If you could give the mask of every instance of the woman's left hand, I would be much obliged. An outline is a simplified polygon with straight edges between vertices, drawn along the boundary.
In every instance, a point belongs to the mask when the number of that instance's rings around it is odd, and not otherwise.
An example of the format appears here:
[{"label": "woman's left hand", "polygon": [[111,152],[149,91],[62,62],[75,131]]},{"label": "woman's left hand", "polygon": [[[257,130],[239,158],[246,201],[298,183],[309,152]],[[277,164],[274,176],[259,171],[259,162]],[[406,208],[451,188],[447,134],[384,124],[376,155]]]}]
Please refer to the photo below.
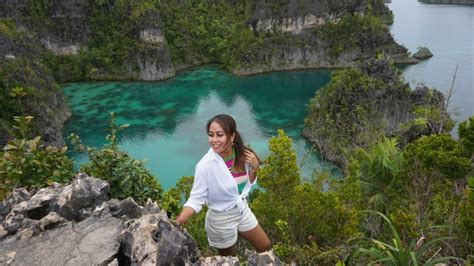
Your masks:
[{"label": "woman's left hand", "polygon": [[259,168],[259,162],[255,154],[249,150],[245,150],[244,154],[245,156],[245,162],[249,164],[250,164],[251,168],[255,170]]}]

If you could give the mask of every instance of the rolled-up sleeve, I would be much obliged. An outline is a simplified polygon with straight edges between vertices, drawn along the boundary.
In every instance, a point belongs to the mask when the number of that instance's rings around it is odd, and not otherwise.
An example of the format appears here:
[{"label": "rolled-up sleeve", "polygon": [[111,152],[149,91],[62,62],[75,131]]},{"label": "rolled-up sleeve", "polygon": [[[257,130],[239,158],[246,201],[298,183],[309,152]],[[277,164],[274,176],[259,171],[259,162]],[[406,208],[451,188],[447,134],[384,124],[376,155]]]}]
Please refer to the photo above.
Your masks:
[{"label": "rolled-up sleeve", "polygon": [[187,201],[184,205],[185,207],[187,206],[192,208],[197,213],[201,210],[202,206],[206,201],[208,197],[208,186],[205,174],[205,172],[197,164],[195,171],[194,179],[192,188],[189,199]]},{"label": "rolled-up sleeve", "polygon": [[[251,186],[252,186],[256,185],[258,177],[258,172],[253,182],[250,182],[250,179],[249,182]],[[251,172],[250,171],[250,165],[248,164],[245,165],[247,173]]]}]

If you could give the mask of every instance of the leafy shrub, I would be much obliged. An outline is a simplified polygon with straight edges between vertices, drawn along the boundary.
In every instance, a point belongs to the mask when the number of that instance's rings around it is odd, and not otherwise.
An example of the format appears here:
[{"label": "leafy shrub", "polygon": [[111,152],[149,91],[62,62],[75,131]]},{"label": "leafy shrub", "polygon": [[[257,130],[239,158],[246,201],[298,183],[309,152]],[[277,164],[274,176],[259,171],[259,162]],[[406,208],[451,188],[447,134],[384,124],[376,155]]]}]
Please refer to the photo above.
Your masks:
[{"label": "leafy shrub", "polygon": [[51,146],[45,146],[40,143],[41,137],[36,137],[32,139],[27,138],[30,123],[33,117],[28,116],[24,117],[14,117],[15,124],[13,127],[14,131],[13,134],[14,138],[7,142],[0,154],[0,174],[2,181],[0,187],[0,198],[3,198],[7,192],[16,187],[39,188],[50,185],[54,182],[64,183],[70,180],[74,176],[73,167],[73,163],[66,155],[67,147],[59,148]]},{"label": "leafy shrub", "polygon": [[407,160],[413,163],[415,162],[419,162],[423,171],[427,174],[432,173],[439,173],[448,178],[463,178],[470,171],[471,167],[468,155],[463,146],[460,144],[449,135],[444,134],[442,135],[436,135],[424,136],[409,144],[405,149],[404,154]]},{"label": "leafy shrub", "polygon": [[384,212],[388,204],[390,195],[393,191],[397,181],[396,179],[404,166],[403,154],[398,150],[396,140],[383,138],[382,140],[366,150],[359,147],[354,150],[352,160],[357,160],[359,163],[358,167],[363,174],[361,175],[362,187],[362,191],[366,197],[368,205],[372,208]]},{"label": "leafy shrub", "polygon": [[270,152],[258,174],[259,183],[263,190],[255,194],[251,206],[260,223],[271,239],[275,246],[275,251],[284,260],[295,260],[301,263],[321,264],[334,263],[341,258],[343,252],[340,248],[350,239],[358,236],[358,220],[357,215],[352,209],[345,206],[336,191],[325,191],[323,181],[328,177],[323,174],[311,182],[301,183],[295,153],[292,147],[291,139],[285,135],[283,131],[279,129],[278,136],[270,138],[269,143]]},{"label": "leafy shrub", "polygon": [[467,151],[467,152],[471,154],[471,156],[474,156],[474,116],[471,116],[468,120],[464,121],[463,121],[459,124],[458,133],[460,140],[461,144],[464,146]]},{"label": "leafy shrub", "polygon": [[452,259],[459,259],[454,257],[436,257],[437,253],[429,254],[428,259],[424,259],[427,252],[431,252],[431,246],[437,244],[443,240],[447,239],[451,239],[451,237],[443,237],[434,239],[424,243],[424,236],[417,240],[418,239],[413,239],[408,245],[403,242],[400,237],[397,230],[394,226],[389,218],[380,212],[374,212],[381,217],[389,228],[391,233],[391,241],[385,242],[375,239],[371,239],[373,245],[370,249],[363,248],[359,248],[354,255],[355,258],[360,254],[365,254],[375,260],[368,263],[370,265],[378,264],[398,266],[411,265],[420,265],[422,260],[426,262],[422,265],[434,265],[437,263],[446,262]]},{"label": "leafy shrub", "polygon": [[144,161],[132,159],[127,153],[119,149],[117,133],[129,126],[125,125],[117,126],[114,122],[115,118],[114,113],[110,113],[110,126],[111,134],[107,135],[106,140],[109,142],[100,149],[93,148],[85,146],[77,135],[71,134],[70,139],[76,151],[87,154],[90,161],[81,166],[81,171],[89,175],[105,180],[110,183],[109,195],[114,198],[124,199],[122,198],[132,197],[140,204],[144,204],[148,198],[158,201],[161,199],[162,189],[156,178],[143,166]]},{"label": "leafy shrub", "polygon": [[460,224],[462,229],[460,235],[465,241],[463,247],[466,251],[465,250],[466,254],[474,254],[474,240],[473,242],[474,236],[474,178],[472,177],[468,179],[468,184],[466,190],[463,192],[465,193],[464,197],[464,201],[462,202],[460,214]]},{"label": "leafy shrub", "polygon": [[193,176],[183,176],[176,183],[175,187],[171,188],[163,194],[161,207],[173,216],[177,216],[180,213],[185,200],[189,197],[191,191],[194,178]]}]

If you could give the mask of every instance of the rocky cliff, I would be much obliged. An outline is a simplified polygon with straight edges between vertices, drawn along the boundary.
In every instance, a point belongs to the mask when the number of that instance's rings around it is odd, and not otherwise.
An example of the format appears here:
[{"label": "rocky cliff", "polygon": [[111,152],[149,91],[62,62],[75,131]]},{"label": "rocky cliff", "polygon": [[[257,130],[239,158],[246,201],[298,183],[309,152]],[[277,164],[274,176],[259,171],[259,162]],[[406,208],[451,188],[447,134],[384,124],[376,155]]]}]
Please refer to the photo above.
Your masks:
[{"label": "rocky cliff", "polygon": [[[79,73],[83,79],[126,79],[159,80],[168,78],[174,74],[174,69],[172,65],[161,26],[160,15],[151,8],[132,14],[132,4],[121,5],[108,1],[102,3],[97,1],[87,0],[56,0],[35,2],[27,1],[3,1],[0,5],[0,17],[4,19],[11,19],[15,21],[16,25],[38,40],[45,49],[60,59],[50,62],[53,70],[64,71],[53,65],[60,63],[62,68],[75,68],[80,66],[68,66],[67,63],[92,64],[86,73]],[[108,62],[100,62],[99,56],[104,56],[113,61],[114,66],[107,65]],[[75,78],[57,74],[61,81],[67,81]],[[108,50],[107,54],[98,55],[94,52],[101,49]],[[112,36],[122,30],[123,36]],[[98,62],[91,62],[95,58]],[[116,48],[119,43],[122,47]]]},{"label": "rocky cliff", "polygon": [[[47,188],[29,192],[24,189],[15,189],[0,205],[0,264],[5,265],[240,265],[237,257],[200,257],[195,241],[186,231],[176,226],[169,220],[165,211],[161,211],[157,205],[149,200],[145,206],[140,206],[131,199],[119,200],[107,198],[108,182],[80,174],[68,185],[54,184]],[[271,253],[258,254],[247,251],[248,265],[281,265],[280,261]]]},{"label": "rocky cliff", "polygon": [[[0,145],[2,146],[9,137],[8,128],[11,128],[11,123],[13,116],[26,115],[34,116],[33,123],[33,133],[41,135],[43,141],[47,144],[58,146],[64,146],[64,141],[61,134],[64,123],[70,117],[70,113],[63,98],[63,96],[58,85],[54,79],[50,69],[41,61],[41,54],[45,52],[39,40],[29,35],[24,29],[17,27],[13,20],[0,20],[0,88],[1,110],[0,119],[3,125],[0,129]],[[21,91],[14,92],[15,88],[21,88]]]},{"label": "rocky cliff", "polygon": [[288,32],[296,34],[305,29],[318,27],[323,25],[328,22],[335,22],[343,16],[347,14],[359,14],[364,15],[367,11],[369,4],[373,14],[380,16],[391,16],[390,10],[385,7],[383,1],[374,0],[368,1],[355,1],[349,0],[326,1],[322,0],[302,1],[295,0],[283,1],[271,1],[257,0],[253,2],[252,11],[252,16],[249,21],[249,23],[253,30],[258,32],[265,31],[277,31]]},{"label": "rocky cliff", "polygon": [[[250,59],[243,63],[241,67],[233,70],[238,74],[248,74],[279,70],[309,68],[338,68],[354,66],[354,62],[368,58],[372,58],[381,53],[391,56],[398,63],[417,63],[416,59],[409,57],[406,49],[396,43],[386,27],[382,23],[384,18],[389,21],[391,17],[391,13],[382,1],[296,1],[276,2],[256,1],[253,7],[253,14],[249,22],[254,33],[260,35],[269,35],[263,38],[261,48],[245,55]],[[375,16],[381,21],[375,21]]]}]

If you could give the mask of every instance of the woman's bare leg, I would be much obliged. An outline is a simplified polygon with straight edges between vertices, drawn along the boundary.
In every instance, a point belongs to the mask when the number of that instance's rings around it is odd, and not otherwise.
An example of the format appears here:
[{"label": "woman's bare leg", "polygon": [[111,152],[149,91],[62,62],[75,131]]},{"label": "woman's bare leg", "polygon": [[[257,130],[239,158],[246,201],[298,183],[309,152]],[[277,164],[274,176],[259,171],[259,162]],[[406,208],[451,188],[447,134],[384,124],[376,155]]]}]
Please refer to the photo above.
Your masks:
[{"label": "woman's bare leg", "polygon": [[257,252],[263,252],[267,251],[271,249],[271,243],[269,239],[263,229],[258,223],[257,226],[254,228],[248,231],[243,232],[239,232],[239,235],[251,243]]}]

